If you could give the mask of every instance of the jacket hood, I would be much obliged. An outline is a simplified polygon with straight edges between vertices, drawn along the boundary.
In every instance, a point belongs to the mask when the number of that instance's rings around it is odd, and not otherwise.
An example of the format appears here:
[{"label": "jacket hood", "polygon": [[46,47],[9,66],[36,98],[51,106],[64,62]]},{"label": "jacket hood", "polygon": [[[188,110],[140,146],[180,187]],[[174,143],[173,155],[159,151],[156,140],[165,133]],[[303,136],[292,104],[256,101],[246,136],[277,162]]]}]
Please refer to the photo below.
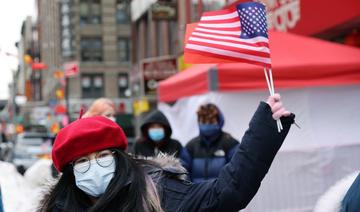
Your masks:
[{"label": "jacket hood", "polygon": [[219,123],[219,127],[222,129],[224,125],[225,120],[224,117],[224,116],[221,110],[216,106],[216,110],[217,109],[219,113],[218,117]]},{"label": "jacket hood", "polygon": [[172,133],[172,128],[171,130],[170,124],[168,120],[164,114],[160,111],[159,110],[155,110],[147,115],[144,119],[140,127],[142,135],[148,138],[148,132],[147,132],[149,125],[153,123],[157,123],[163,125],[165,130],[165,138],[170,138]]}]

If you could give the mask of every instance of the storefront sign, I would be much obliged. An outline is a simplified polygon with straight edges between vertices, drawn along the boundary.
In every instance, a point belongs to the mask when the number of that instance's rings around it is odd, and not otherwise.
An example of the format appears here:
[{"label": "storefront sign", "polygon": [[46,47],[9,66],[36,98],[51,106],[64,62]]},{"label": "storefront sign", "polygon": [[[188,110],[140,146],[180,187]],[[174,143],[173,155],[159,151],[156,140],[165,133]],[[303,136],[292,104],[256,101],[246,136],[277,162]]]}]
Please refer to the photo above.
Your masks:
[{"label": "storefront sign", "polygon": [[177,10],[176,3],[168,2],[160,2],[160,1],[155,3],[151,6],[152,18],[154,20],[175,20],[177,15]]},{"label": "storefront sign", "polygon": [[167,78],[177,73],[177,61],[176,57],[161,57],[157,58],[145,59],[142,63],[142,70],[144,82],[144,89],[145,95],[155,95],[158,84],[159,81]]},{"label": "storefront sign", "polygon": [[269,1],[264,1],[267,7],[268,12],[267,13],[268,27],[269,29],[273,29],[279,31],[288,31],[289,29],[293,29],[299,21],[300,19],[300,0],[267,0]]}]

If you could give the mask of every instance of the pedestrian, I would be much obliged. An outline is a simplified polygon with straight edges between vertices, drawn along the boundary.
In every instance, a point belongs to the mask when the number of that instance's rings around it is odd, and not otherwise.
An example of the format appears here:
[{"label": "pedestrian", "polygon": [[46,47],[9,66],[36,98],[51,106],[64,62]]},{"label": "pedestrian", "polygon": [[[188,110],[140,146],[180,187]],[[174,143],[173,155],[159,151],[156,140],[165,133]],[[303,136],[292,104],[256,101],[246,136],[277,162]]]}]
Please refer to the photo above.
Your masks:
[{"label": "pedestrian", "polygon": [[[127,146],[127,141],[124,133],[120,127],[113,122],[101,116],[80,119],[63,128],[57,135],[52,154],[55,166],[62,174],[59,180],[44,197],[40,204],[39,211],[134,211],[139,212],[184,211],[188,212],[197,211],[237,211],[246,207],[256,193],[276,154],[283,142],[295,117],[283,108],[278,94],[268,98],[267,103],[261,102],[252,119],[239,147],[230,162],[221,171],[217,180],[211,180],[200,183],[194,183],[184,180],[184,173],[179,166],[161,164],[155,161],[136,159],[124,152]],[[284,130],[278,133],[275,119],[281,118]]]},{"label": "pedestrian", "polygon": [[200,106],[197,112],[199,131],[199,135],[188,142],[181,154],[181,160],[184,167],[188,170],[191,181],[196,182],[217,178],[223,166],[227,164],[231,159],[237,148],[239,142],[230,135],[222,130],[224,123],[224,116],[216,105],[209,103]]},{"label": "pedestrian", "polygon": [[140,128],[141,130],[141,137],[135,142],[134,147],[133,153],[138,156],[151,157],[155,156],[159,154],[159,152],[164,153],[178,157],[183,148],[180,142],[176,140],[171,138],[172,133],[172,129],[165,115],[159,110],[155,110],[146,116]]},{"label": "pedestrian", "polygon": [[115,108],[115,104],[111,99],[105,98],[99,98],[94,101],[86,112],[83,116],[85,119],[85,117],[89,117],[101,115],[106,117],[115,122],[116,120],[115,115],[116,113]]}]

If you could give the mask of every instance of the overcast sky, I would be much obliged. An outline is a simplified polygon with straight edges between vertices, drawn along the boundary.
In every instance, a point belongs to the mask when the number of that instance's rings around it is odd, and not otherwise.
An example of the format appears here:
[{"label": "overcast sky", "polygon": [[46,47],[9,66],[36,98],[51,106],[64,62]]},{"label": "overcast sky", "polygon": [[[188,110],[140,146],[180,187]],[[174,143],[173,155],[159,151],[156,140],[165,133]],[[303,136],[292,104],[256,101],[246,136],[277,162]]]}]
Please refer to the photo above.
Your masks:
[{"label": "overcast sky", "polygon": [[9,97],[8,85],[12,78],[12,70],[15,70],[17,66],[17,60],[15,57],[7,56],[3,52],[8,52],[17,55],[17,50],[15,46],[15,42],[19,41],[21,28],[22,23],[28,15],[35,17],[35,0],[0,0],[0,25],[1,29],[0,38],[0,50],[1,48],[0,57],[0,99],[5,99]]}]

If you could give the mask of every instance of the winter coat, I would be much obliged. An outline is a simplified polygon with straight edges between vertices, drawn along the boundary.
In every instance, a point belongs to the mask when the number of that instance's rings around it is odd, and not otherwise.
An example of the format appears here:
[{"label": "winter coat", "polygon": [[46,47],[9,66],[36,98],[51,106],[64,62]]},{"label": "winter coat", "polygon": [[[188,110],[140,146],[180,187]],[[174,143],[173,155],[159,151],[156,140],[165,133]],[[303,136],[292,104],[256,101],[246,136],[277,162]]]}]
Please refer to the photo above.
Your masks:
[{"label": "winter coat", "polygon": [[350,187],[352,185],[359,173],[359,171],[352,173],[339,180],[332,186],[322,195],[319,198],[313,210],[313,212],[339,212],[341,208],[341,203]]},{"label": "winter coat", "polygon": [[[147,157],[152,157],[156,155],[160,152],[172,155],[173,153],[177,158],[182,150],[182,146],[180,142],[176,140],[170,138],[172,133],[172,130],[168,121],[168,120],[162,112],[155,110],[147,116],[141,126],[142,138],[136,141],[134,145],[133,152],[135,155],[139,155]],[[165,138],[161,142],[157,143],[153,141],[149,138],[148,131],[149,125],[153,123],[159,123],[164,127],[165,131]]]},{"label": "winter coat", "polygon": [[4,212],[2,199],[1,186],[0,189],[0,212]]},{"label": "winter coat", "polygon": [[211,142],[206,141],[200,136],[193,139],[189,142],[181,153],[181,159],[184,166],[188,171],[191,181],[195,182],[199,182],[210,179],[215,179],[219,174],[222,167],[226,165],[231,159],[237,147],[240,143],[229,134],[221,131],[217,138]]},{"label": "winter coat", "polygon": [[347,192],[342,202],[342,204],[340,212],[356,212],[360,211],[360,174],[358,174],[358,175]]},{"label": "winter coat", "polygon": [[[262,180],[268,171],[275,156],[282,144],[294,120],[294,116],[283,118],[281,119],[284,130],[278,133],[276,123],[273,119],[271,109],[266,103],[262,102],[255,113],[249,125],[249,129],[245,133],[240,144],[230,162],[221,170],[218,178],[214,180],[210,180],[198,183],[193,183],[186,180],[185,169],[180,166],[165,162],[154,161],[159,165],[155,166],[146,166],[144,169],[153,180],[156,185],[161,200],[162,208],[167,212],[230,212],[237,211],[246,207],[258,190]],[[61,211],[61,205],[64,202],[57,202],[57,208],[53,212]]]}]

